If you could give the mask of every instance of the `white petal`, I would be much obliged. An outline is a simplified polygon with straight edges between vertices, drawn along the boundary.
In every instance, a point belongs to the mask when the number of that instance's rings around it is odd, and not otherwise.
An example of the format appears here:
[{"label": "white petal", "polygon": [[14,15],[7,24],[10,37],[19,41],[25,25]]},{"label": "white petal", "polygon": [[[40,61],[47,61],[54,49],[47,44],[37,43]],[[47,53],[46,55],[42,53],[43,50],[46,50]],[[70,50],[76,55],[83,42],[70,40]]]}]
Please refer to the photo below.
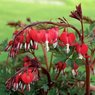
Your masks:
[{"label": "white petal", "polygon": [[17,48],[18,50],[20,46],[20,43],[18,43]]},{"label": "white petal", "polygon": [[83,58],[82,54],[79,54],[79,59],[83,59]]},{"label": "white petal", "polygon": [[28,84],[28,89],[30,92],[30,84]]},{"label": "white petal", "polygon": [[16,83],[16,91],[18,88],[18,83]]},{"label": "white petal", "polygon": [[28,49],[30,49],[30,44],[28,44]]},{"label": "white petal", "polygon": [[37,49],[38,43],[36,42],[34,42],[35,46],[36,50]]},{"label": "white petal", "polygon": [[21,84],[21,80],[19,83],[19,87]]},{"label": "white petal", "polygon": [[31,39],[30,43],[32,47],[33,45],[33,43]]},{"label": "white petal", "polygon": [[22,47],[22,43],[20,46],[20,50]]},{"label": "white petal", "polygon": [[50,42],[47,41],[45,42],[46,46],[46,51],[49,51],[49,48],[48,43]]},{"label": "white petal", "polygon": [[76,74],[75,70],[72,70],[72,71],[73,76],[77,75]]},{"label": "white petal", "polygon": [[58,42],[55,42],[53,45],[54,48],[56,48],[58,44]]},{"label": "white petal", "polygon": [[70,44],[66,44],[67,49],[66,47],[66,53],[68,54],[70,52],[69,45]]}]

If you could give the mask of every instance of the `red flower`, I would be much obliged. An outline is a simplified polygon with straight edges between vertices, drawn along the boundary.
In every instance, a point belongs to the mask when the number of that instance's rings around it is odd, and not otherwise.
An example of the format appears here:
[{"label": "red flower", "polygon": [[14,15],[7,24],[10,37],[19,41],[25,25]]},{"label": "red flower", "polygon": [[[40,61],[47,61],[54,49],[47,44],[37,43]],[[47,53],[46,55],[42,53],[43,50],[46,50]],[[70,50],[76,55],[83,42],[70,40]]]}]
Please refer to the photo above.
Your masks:
[{"label": "red flower", "polygon": [[30,38],[37,42],[37,32],[39,32],[35,29],[33,28],[29,30],[29,32]]},{"label": "red flower", "polygon": [[78,71],[77,71],[79,67],[75,62],[73,65],[73,67],[72,71],[73,75],[78,75]]},{"label": "red flower", "polygon": [[23,59],[24,62],[29,62],[30,60],[31,59],[27,56],[26,55]]},{"label": "red flower", "polygon": [[62,34],[60,36],[60,40],[65,44],[67,48],[66,52],[69,53],[70,49],[69,50],[69,46],[73,44],[76,38],[74,34],[75,33],[68,33],[65,29]]},{"label": "red flower", "polygon": [[26,84],[30,84],[33,80],[34,76],[31,72],[24,72],[21,76],[22,81]]},{"label": "red flower", "polygon": [[[24,41],[24,37],[22,33],[21,35],[20,35],[16,38],[14,43],[18,46],[15,47],[18,49],[18,50],[22,48],[22,45]],[[16,44],[16,43],[17,43],[18,44]]]},{"label": "red flower", "polygon": [[49,34],[49,38],[48,39],[50,44],[52,44],[56,42],[58,38],[58,33],[59,29],[56,27],[48,30]]},{"label": "red flower", "polygon": [[79,54],[79,58],[81,59],[86,56],[86,55],[88,51],[88,46],[85,44],[79,44],[76,46],[76,50]]},{"label": "red flower", "polygon": [[19,86],[20,78],[21,77],[21,73],[19,74],[17,74],[14,80],[13,87],[14,90],[17,90]]},{"label": "red flower", "polygon": [[5,47],[5,51],[6,51],[10,48],[13,43],[13,40],[10,40],[6,48]]},{"label": "red flower", "polygon": [[56,28],[52,28],[47,30],[42,29],[42,30],[31,29],[31,31],[29,32],[31,39],[32,39],[37,43],[45,43],[46,44],[46,48],[48,52],[49,48],[48,44],[52,44],[57,42],[58,36],[58,28],[54,27]]},{"label": "red flower", "polygon": [[66,63],[64,63],[60,61],[60,63],[59,61],[56,65],[57,70],[59,70],[60,71],[65,69],[66,67]]}]

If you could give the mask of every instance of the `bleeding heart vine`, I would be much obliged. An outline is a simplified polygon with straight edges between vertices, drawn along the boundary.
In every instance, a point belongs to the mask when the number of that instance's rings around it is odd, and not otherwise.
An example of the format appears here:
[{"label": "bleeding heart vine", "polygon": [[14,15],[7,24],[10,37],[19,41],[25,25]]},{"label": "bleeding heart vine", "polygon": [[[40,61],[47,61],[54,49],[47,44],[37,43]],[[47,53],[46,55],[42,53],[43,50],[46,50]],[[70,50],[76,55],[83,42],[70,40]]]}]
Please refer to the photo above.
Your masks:
[{"label": "bleeding heart vine", "polygon": [[[90,53],[88,52],[89,48],[88,44],[86,43],[85,42],[85,37],[86,39],[84,28],[84,24],[83,26],[84,21],[90,22],[93,23],[90,19],[83,16],[82,12],[81,5],[76,6],[76,10],[72,12],[71,13],[70,17],[71,17],[78,20],[80,22],[81,26],[81,30],[78,29],[74,26],[70,24],[69,24],[65,18],[59,18],[60,22],[45,21],[39,22],[31,22],[30,19],[26,19],[31,23],[29,25],[23,24],[19,22],[20,23],[7,23],[11,26],[15,26],[16,28],[15,32],[13,34],[13,39],[9,41],[9,42],[5,50],[9,52],[9,56],[13,58],[18,56],[19,54],[29,52],[27,53],[31,53],[33,57],[31,59],[28,55],[23,58],[23,64],[22,68],[17,71],[13,76],[6,81],[6,86],[7,90],[19,91],[24,93],[24,90],[28,90],[29,91],[32,89],[30,85],[39,81],[43,75],[43,74],[47,76],[47,82],[48,88],[46,91],[41,88],[38,90],[36,91],[40,92],[40,95],[47,95],[50,89],[51,89],[54,87],[55,87],[56,82],[60,76],[66,76],[66,74],[65,69],[68,68],[68,60],[72,59],[72,65],[73,65],[71,70],[73,76],[78,76],[79,74],[78,70],[79,66],[76,61],[79,60],[80,60],[84,63],[82,64],[85,65],[86,77],[84,84],[86,89],[85,91],[86,95],[90,95],[90,62],[92,61]],[[38,51],[41,46],[42,48],[44,60],[43,64],[42,62],[36,55],[35,51]],[[55,62],[52,61],[57,58],[56,56],[58,52],[59,56],[60,55],[64,56],[62,61],[62,58]],[[49,63],[49,61],[48,52],[51,52],[51,58]],[[56,71],[56,73],[53,78],[51,77],[53,73],[55,73]],[[73,57],[75,53],[77,57],[73,58]],[[57,95],[64,95],[59,92],[56,92],[60,94]],[[67,30],[70,28],[72,30]],[[61,82],[64,83],[64,81]]]}]

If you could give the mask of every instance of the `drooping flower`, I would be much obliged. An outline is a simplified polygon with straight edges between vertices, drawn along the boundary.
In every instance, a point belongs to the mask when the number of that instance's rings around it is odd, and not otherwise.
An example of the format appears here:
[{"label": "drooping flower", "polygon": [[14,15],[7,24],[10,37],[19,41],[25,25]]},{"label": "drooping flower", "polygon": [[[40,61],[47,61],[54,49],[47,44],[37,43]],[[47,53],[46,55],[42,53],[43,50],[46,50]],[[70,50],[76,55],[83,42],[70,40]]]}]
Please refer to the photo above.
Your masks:
[{"label": "drooping flower", "polygon": [[65,63],[61,61],[59,61],[56,65],[56,69],[60,71],[65,69],[66,67],[66,63]]},{"label": "drooping flower", "polygon": [[[11,78],[9,78],[6,82],[6,86],[7,90],[11,90],[10,89],[14,91],[19,90],[23,91],[23,89],[24,91],[26,87],[26,90],[30,91],[30,84],[34,83],[35,82],[39,79],[39,76],[38,65],[35,65],[39,63],[35,60],[37,59],[31,59],[27,56],[25,57],[24,57],[23,61],[24,61],[24,66],[22,70],[21,68],[19,72],[18,70],[19,73],[15,73],[17,74]],[[27,62],[27,65],[25,65],[26,64]]]},{"label": "drooping flower", "polygon": [[[30,36],[29,32],[31,30],[31,28],[28,28],[18,35],[17,35],[20,32],[16,31],[13,33],[13,40],[10,41],[9,42],[6,48],[5,48],[6,51],[10,50],[10,52],[9,54],[11,57],[14,57],[19,52],[20,49],[30,50],[29,49],[36,49],[37,48],[32,38],[32,40]],[[17,35],[17,36],[16,35]]]},{"label": "drooping flower", "polygon": [[68,33],[65,29],[62,34],[60,36],[60,40],[62,41],[64,45],[66,45],[67,48],[66,51],[68,54],[70,51],[69,46],[71,46],[74,42],[76,38],[74,34],[75,33]]},{"label": "drooping flower", "polygon": [[20,73],[16,75],[14,79],[13,86],[13,90],[17,91],[16,90],[18,89],[20,80],[21,74],[22,73]]},{"label": "drooping flower", "polygon": [[78,75],[78,69],[79,67],[74,61],[73,65],[72,74],[75,75],[73,76]]},{"label": "drooping flower", "polygon": [[33,82],[34,81],[39,80],[37,79],[39,78],[34,75],[39,73],[38,72],[37,69],[36,69],[32,71],[33,70],[29,68],[28,70],[24,72],[21,76],[21,80],[26,84],[29,84]]},{"label": "drooping flower", "polygon": [[87,45],[83,43],[84,44],[79,44],[76,46],[76,50],[79,54],[79,58],[81,59],[86,56],[86,55],[88,51],[88,46]]},{"label": "drooping flower", "polygon": [[42,29],[39,30],[33,29],[29,32],[32,39],[37,43],[44,43],[46,47],[47,52],[49,49],[49,44],[53,44],[55,48],[57,44],[58,34],[58,28],[57,27],[53,27],[55,28],[47,29],[48,30]]},{"label": "drooping flower", "polygon": [[18,53],[20,49],[25,49],[26,50],[33,49],[37,49],[38,47],[38,43],[45,44],[47,52],[49,49],[49,44],[53,44],[55,49],[56,45],[57,47],[58,32],[58,28],[56,27],[49,29],[45,30],[47,29],[42,29],[38,30],[33,28],[29,28],[25,29],[22,33],[19,33],[19,31],[15,31],[13,34],[13,37],[14,35],[12,42],[11,40],[5,50],[8,50],[10,47],[10,56],[13,57]]},{"label": "drooping flower", "polygon": [[11,45],[13,44],[13,40],[10,40],[6,48],[5,49],[6,52],[9,48],[10,50]]},{"label": "drooping flower", "polygon": [[58,39],[58,33],[59,29],[56,27],[48,30],[49,34],[49,42],[51,45],[52,43],[55,49],[58,43],[57,41]]}]

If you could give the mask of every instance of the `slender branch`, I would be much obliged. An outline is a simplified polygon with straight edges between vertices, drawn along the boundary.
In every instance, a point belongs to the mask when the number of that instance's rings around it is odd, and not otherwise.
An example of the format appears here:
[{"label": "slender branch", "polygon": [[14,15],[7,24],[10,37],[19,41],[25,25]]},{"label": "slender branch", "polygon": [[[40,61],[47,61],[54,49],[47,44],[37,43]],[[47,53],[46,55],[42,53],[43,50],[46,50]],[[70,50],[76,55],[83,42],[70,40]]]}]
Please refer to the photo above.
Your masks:
[{"label": "slender branch", "polygon": [[46,67],[48,71],[49,70],[48,61],[47,53],[46,49],[43,44],[41,44],[44,55]]},{"label": "slender branch", "polygon": [[[90,65],[88,61],[88,58],[86,58],[86,67],[85,65],[86,71],[86,95],[90,95]],[[82,35],[81,43],[84,43],[84,30],[83,23],[83,19],[79,22],[81,23]],[[88,55],[87,53],[86,55]]]},{"label": "slender branch", "polygon": [[55,77],[55,80],[57,80],[61,72],[61,71],[60,69],[58,73]]},{"label": "slender branch", "polygon": [[81,40],[83,44],[84,42],[84,32],[83,21],[81,19],[80,23],[81,22],[82,33],[82,37]]},{"label": "slender branch", "polygon": [[88,58],[86,58],[86,95],[90,95],[90,66],[88,60]]},{"label": "slender branch", "polygon": [[[63,23],[59,23],[48,21],[41,21],[43,22],[39,21],[41,22],[34,22],[24,27],[21,31],[16,34],[18,35],[15,35],[14,39],[21,33],[26,29],[30,27],[35,26],[41,24],[50,24],[62,27],[67,28],[65,27],[69,27],[76,31],[79,36],[80,40],[81,39],[81,35],[78,29],[72,25],[70,24]],[[13,44],[14,44],[14,43],[13,42]]]},{"label": "slender branch", "polygon": [[51,70],[52,65],[53,55],[53,51],[51,54],[50,64],[49,71]]},{"label": "slender branch", "polygon": [[42,71],[46,76],[47,74],[48,82],[49,87],[50,86],[52,81],[49,73],[48,70],[47,70],[43,67],[41,66]]}]

